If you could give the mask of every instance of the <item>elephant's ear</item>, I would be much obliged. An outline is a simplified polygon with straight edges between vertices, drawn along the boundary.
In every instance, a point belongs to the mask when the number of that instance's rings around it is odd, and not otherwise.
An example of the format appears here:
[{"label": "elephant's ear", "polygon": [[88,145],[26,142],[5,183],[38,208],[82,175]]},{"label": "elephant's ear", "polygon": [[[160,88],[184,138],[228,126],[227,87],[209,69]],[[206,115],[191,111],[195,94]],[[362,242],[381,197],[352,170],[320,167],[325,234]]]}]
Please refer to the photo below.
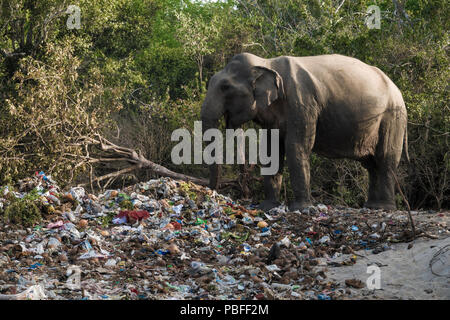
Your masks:
[{"label": "elephant's ear", "polygon": [[252,82],[254,95],[257,106],[263,108],[267,107],[279,98],[284,99],[284,92],[283,81],[280,75],[275,70],[260,66],[255,66],[251,68],[252,76]]}]

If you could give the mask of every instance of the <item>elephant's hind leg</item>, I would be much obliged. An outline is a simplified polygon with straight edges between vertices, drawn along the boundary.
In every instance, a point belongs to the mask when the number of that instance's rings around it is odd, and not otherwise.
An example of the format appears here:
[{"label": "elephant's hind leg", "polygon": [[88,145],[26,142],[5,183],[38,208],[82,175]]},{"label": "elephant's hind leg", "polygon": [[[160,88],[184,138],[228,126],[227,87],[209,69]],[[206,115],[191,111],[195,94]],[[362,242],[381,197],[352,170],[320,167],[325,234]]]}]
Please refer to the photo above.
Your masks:
[{"label": "elephant's hind leg", "polygon": [[369,197],[364,207],[380,209],[391,210],[396,210],[395,195],[395,181],[394,174],[396,174],[402,151],[405,127],[403,122],[398,120],[398,117],[393,116],[389,116],[387,120],[383,121],[380,130],[380,136],[375,155],[363,162],[363,164],[369,172]]},{"label": "elephant's hind leg", "polygon": [[368,208],[377,209],[392,210],[396,210],[394,187],[394,180],[391,171],[389,171],[384,167],[380,167],[369,170],[369,178],[370,182],[369,189],[369,197],[367,201],[364,206]]},{"label": "elephant's hind leg", "polygon": [[369,186],[368,199],[364,206],[368,208],[375,209],[395,210],[396,208],[394,197],[394,187],[392,174],[389,168],[390,166],[383,163],[376,163],[374,159],[371,158],[363,162],[363,166],[368,170],[369,174]]}]

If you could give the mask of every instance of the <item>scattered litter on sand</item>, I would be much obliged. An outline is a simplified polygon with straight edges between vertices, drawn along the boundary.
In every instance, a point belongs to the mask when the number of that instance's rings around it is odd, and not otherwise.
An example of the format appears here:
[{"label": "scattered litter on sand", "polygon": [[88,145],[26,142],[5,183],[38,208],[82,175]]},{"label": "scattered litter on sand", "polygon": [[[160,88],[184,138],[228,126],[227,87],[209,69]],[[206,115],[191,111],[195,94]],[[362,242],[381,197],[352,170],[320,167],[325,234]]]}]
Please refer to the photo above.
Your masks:
[{"label": "scattered litter on sand", "polygon": [[[108,190],[96,196],[79,187],[62,192],[53,180],[42,172],[20,182],[17,188],[0,187],[0,299],[301,299],[377,299],[382,298],[405,299],[416,298],[449,299],[448,277],[433,275],[429,263],[439,249],[449,242],[449,212],[439,213],[427,211],[413,212],[418,239],[413,241],[407,212],[332,207],[321,204],[290,213],[284,205],[264,213],[254,205],[244,206],[208,188],[168,178],[155,179],[119,190]],[[13,202],[24,198],[32,199],[41,212],[42,220],[27,227],[10,221],[11,217],[2,214]],[[366,286],[368,262],[381,265],[381,290],[369,290]],[[448,253],[443,253],[433,264],[434,273],[448,274]]]},{"label": "scattered litter on sand", "polygon": [[[345,279],[355,277],[364,285],[362,290],[358,290],[354,289],[350,290],[352,299],[416,299],[424,300],[431,299],[450,299],[450,270],[449,255],[440,257],[434,265],[434,270],[436,274],[433,274],[430,267],[430,262],[434,254],[442,248],[450,245],[450,237],[440,240],[420,239],[414,242],[414,245],[408,250],[408,244],[402,243],[398,244],[394,244],[392,250],[387,251],[376,255],[371,254],[367,254],[363,251],[357,251],[363,258],[358,260],[355,265],[338,268],[331,268],[327,273],[328,278],[339,283],[346,281]],[[367,267],[373,265],[380,266],[380,289],[369,290],[366,286],[366,282],[372,274],[367,272]]]}]

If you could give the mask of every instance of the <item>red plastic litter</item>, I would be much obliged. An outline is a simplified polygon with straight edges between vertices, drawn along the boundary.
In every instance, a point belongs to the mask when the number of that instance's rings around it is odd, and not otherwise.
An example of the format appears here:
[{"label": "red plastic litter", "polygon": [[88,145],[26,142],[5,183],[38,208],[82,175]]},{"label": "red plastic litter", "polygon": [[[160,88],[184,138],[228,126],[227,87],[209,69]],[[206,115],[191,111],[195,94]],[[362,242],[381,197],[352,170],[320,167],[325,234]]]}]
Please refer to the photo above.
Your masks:
[{"label": "red plastic litter", "polygon": [[139,221],[145,219],[147,219],[150,215],[148,211],[144,210],[137,211],[135,210],[131,211],[127,210],[122,210],[116,217],[116,218],[127,217],[128,222],[130,220]]},{"label": "red plastic litter", "polygon": [[174,230],[180,230],[182,229],[182,225],[179,223],[174,221],[174,222],[169,223],[172,224],[174,228]]},{"label": "red plastic litter", "polygon": [[139,294],[138,290],[137,290],[134,288],[133,288],[129,290],[137,295]]}]

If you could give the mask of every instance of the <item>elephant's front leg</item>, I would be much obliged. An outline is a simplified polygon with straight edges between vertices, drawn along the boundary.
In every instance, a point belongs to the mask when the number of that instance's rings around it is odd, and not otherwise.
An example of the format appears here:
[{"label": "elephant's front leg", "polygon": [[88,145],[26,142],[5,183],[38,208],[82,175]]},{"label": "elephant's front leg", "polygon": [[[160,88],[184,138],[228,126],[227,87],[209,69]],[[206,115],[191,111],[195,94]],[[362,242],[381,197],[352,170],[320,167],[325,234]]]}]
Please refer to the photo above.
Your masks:
[{"label": "elephant's front leg", "polygon": [[[279,199],[282,183],[284,163],[285,153],[284,142],[280,138],[279,149],[279,167],[278,172],[274,175],[264,175],[264,184],[265,200],[258,206],[262,210],[267,211],[271,209],[280,205]],[[268,137],[268,150],[272,150],[270,144],[271,139]]]},{"label": "elephant's front leg", "polygon": [[289,210],[291,211],[300,210],[311,205],[310,184],[310,156],[314,141],[314,134],[312,129],[308,135],[305,131],[305,127],[301,128],[297,127],[292,129],[286,140],[286,156],[290,174],[291,184],[294,194],[294,201],[289,204]]}]

